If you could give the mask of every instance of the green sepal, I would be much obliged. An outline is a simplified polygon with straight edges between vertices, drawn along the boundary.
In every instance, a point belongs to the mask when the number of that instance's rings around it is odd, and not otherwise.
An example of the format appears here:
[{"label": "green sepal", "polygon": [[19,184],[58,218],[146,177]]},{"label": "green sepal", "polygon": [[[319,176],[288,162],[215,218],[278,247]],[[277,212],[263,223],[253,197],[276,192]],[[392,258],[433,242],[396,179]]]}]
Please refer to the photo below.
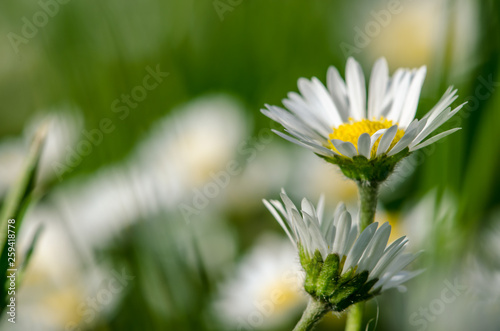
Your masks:
[{"label": "green sepal", "polygon": [[[378,289],[374,292],[370,292],[370,290],[373,286],[379,279],[373,279],[368,282],[364,283],[361,287],[342,300],[341,300],[334,306],[338,311],[342,311],[351,305],[363,301],[365,301],[371,298],[380,293],[380,290]],[[367,270],[364,272],[368,274]]]},{"label": "green sepal", "polygon": [[351,267],[351,268],[344,273],[340,278],[338,282],[340,286],[346,283],[355,275],[356,269]]},{"label": "green sepal", "polygon": [[326,298],[330,296],[336,288],[340,275],[340,257],[336,254],[329,254],[325,260],[323,267],[317,281],[316,290],[316,295],[319,297]]},{"label": "green sepal", "polygon": [[297,246],[298,247],[299,255],[300,262],[305,271],[306,269],[307,271],[307,266],[309,265],[310,261],[310,257],[307,252],[303,247],[300,242],[299,242]]},{"label": "green sepal", "polygon": [[361,288],[364,284],[368,278],[368,271],[363,271],[362,273],[354,275],[354,276],[343,283],[339,283],[338,287],[329,300],[331,304],[341,311],[347,307],[342,304],[345,300],[349,298]]},{"label": "green sepal", "polygon": [[[367,282],[360,288],[358,292],[363,293],[368,293],[378,280],[378,277]],[[378,289],[376,293],[378,294],[379,290]],[[374,293],[373,291],[372,293]]]},{"label": "green sepal", "polygon": [[304,287],[309,294],[314,295],[316,291],[318,278],[322,270],[323,265],[323,261],[320,251],[316,250],[313,257],[309,261],[306,266],[303,266],[306,272]]},{"label": "green sepal", "polygon": [[312,257],[299,243],[299,253],[301,264],[305,271],[304,289],[316,300],[320,301],[328,305],[331,310],[339,312],[343,311],[351,305],[358,302],[367,300],[380,293],[380,289],[371,291],[378,279],[373,279],[368,282],[369,271],[357,272],[357,267],[352,267],[341,275],[342,270],[345,262],[345,255],[342,259],[336,254],[329,254],[324,261],[321,254],[317,249]]},{"label": "green sepal", "polygon": [[339,166],[344,175],[349,178],[358,181],[384,182],[393,171],[397,163],[402,159],[410,154],[409,148],[406,148],[395,155],[389,156],[384,154],[372,159],[368,159],[362,155],[357,155],[352,158],[345,157],[340,155],[336,155],[331,157],[327,157],[322,155],[316,154],[328,162]]}]

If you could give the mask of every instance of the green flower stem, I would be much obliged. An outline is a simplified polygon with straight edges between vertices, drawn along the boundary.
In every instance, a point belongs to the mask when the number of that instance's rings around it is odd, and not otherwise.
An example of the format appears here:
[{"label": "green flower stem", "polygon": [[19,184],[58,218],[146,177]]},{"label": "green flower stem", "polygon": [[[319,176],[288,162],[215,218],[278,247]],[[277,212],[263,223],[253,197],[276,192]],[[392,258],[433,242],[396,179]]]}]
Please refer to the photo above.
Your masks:
[{"label": "green flower stem", "polygon": [[[369,225],[374,222],[378,197],[379,182],[361,181],[357,181],[360,201],[360,233]],[[359,302],[351,307],[349,311],[346,323],[346,331],[358,331],[362,330],[363,326],[362,324],[364,308],[364,302]]]},{"label": "green flower stem", "polygon": [[316,299],[311,298],[301,318],[293,330],[294,331],[306,331],[313,330],[314,326],[318,323],[325,314],[330,311],[330,309],[327,304],[320,301],[314,300]]},{"label": "green flower stem", "polygon": [[350,309],[347,318],[345,331],[357,331],[362,330],[362,323],[364,306],[364,302],[360,302],[360,303],[353,305]]},{"label": "green flower stem", "polygon": [[365,181],[357,181],[359,193],[360,205],[360,233],[369,225],[374,221],[378,199],[378,195],[379,183],[375,182]]}]

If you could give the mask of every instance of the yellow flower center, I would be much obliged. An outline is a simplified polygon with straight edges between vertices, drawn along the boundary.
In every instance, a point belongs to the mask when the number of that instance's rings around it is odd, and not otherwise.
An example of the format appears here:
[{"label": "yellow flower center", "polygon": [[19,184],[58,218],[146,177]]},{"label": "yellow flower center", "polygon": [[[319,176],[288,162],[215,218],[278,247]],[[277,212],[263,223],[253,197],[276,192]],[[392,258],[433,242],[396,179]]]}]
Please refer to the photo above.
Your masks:
[{"label": "yellow flower center", "polygon": [[292,279],[280,280],[266,286],[260,299],[263,301],[270,301],[273,305],[273,313],[279,314],[284,313],[289,310],[304,302],[304,298],[305,297],[301,296],[299,288],[294,286],[300,284],[300,280],[293,278]]},{"label": "yellow flower center", "polygon": [[[380,120],[373,120],[363,119],[359,121],[355,121],[351,118],[349,118],[349,123],[341,124],[338,128],[334,128],[332,133],[329,135],[329,139],[336,139],[352,143],[355,147],[357,151],[358,147],[357,145],[360,134],[367,133],[371,136],[379,130],[390,128],[393,124],[392,120],[388,120],[384,117],[380,117]],[[390,145],[389,150],[404,136],[404,130],[398,129],[395,137]],[[381,137],[379,137],[372,147],[371,153],[371,157],[375,156]],[[333,145],[330,141],[329,143],[329,148],[336,152],[340,153]]]}]

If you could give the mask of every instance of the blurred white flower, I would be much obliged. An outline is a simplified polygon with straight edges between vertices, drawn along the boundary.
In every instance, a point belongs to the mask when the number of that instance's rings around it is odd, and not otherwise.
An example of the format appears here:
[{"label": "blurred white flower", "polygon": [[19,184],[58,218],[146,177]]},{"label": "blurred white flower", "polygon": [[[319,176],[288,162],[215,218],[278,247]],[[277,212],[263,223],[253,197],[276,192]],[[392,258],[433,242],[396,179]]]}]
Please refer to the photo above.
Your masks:
[{"label": "blurred white flower", "polygon": [[219,296],[214,305],[217,314],[227,327],[231,329],[266,329],[279,327],[289,322],[292,317],[298,315],[307,302],[307,295],[302,291],[303,275],[295,250],[287,241],[272,235],[268,235],[259,239],[255,246],[243,259],[239,265],[235,275],[220,286]]},{"label": "blurred white flower", "polygon": [[[114,309],[121,296],[118,292],[106,299],[106,304],[102,303],[98,293],[109,279],[110,273],[87,256],[82,256],[73,240],[72,234],[51,208],[38,206],[28,213],[17,240],[16,259],[22,263],[27,250],[35,233],[41,224],[43,226],[27,268],[22,276],[22,282],[18,284],[18,288],[16,298],[19,311],[16,317],[16,327],[23,330],[65,330],[70,323],[78,324],[85,323],[90,326],[103,314],[108,313]],[[89,300],[96,299],[95,308]],[[2,319],[4,327],[11,324]],[[18,276],[20,271],[18,264]]]},{"label": "blurred white flower", "polygon": [[[486,262],[481,250],[471,249],[460,258],[461,263],[450,270],[443,270],[435,272],[425,282],[415,283],[414,293],[418,295],[411,296],[409,304],[409,321],[411,326],[431,331],[451,330],[462,331],[476,330],[497,331],[500,324],[500,317],[497,313],[500,309],[500,269]],[[486,238],[480,237],[480,241]]]},{"label": "blurred white flower", "polygon": [[[413,2],[411,1],[401,2],[400,9],[386,19],[389,23],[380,29],[380,33],[371,39],[368,49],[375,57],[385,56],[391,64],[400,67],[412,67],[432,63],[435,59],[437,47],[442,47],[441,44],[445,36],[447,22],[445,9],[446,1],[424,0]],[[382,7],[374,12],[379,12],[387,8]]]},{"label": "blurred white flower", "polygon": [[[174,211],[182,199],[193,196],[193,188],[211,180],[210,174],[224,167],[234,158],[238,144],[246,133],[247,124],[241,107],[238,102],[228,97],[221,95],[201,98],[178,108],[159,122],[149,135],[141,142],[124,162],[102,168],[89,176],[82,176],[68,179],[53,189],[47,201],[54,210],[54,217],[63,220],[77,236],[76,242],[88,248],[104,244],[121,230],[140,219],[144,219],[160,213]],[[54,134],[47,143],[48,151],[42,158],[47,160],[52,159],[55,151],[70,145],[73,140],[63,134],[69,129],[51,130]]]},{"label": "blurred white flower", "polygon": [[42,183],[54,179],[57,174],[54,171],[52,164],[56,162],[62,162],[68,152],[66,148],[76,143],[81,131],[82,123],[80,116],[74,111],[56,111],[45,114],[39,114],[30,119],[25,129],[22,137],[11,138],[0,142],[0,171],[0,198],[5,194],[8,189],[18,178],[23,167],[24,161],[28,154],[28,148],[35,132],[42,124],[47,125],[47,134],[40,159],[38,176],[37,177],[38,183]]},{"label": "blurred white flower", "polygon": [[[148,137],[140,143],[128,159],[121,163],[105,167],[88,176],[76,176],[57,185],[45,199],[28,210],[23,225],[23,240],[19,242],[19,247],[27,247],[27,243],[39,223],[45,225],[28,270],[20,299],[27,298],[33,303],[26,307],[26,316],[37,316],[38,328],[42,330],[63,329],[68,323],[81,324],[90,327],[101,315],[110,313],[123,293],[113,295],[111,301],[98,309],[89,308],[87,298],[97,298],[110,291],[107,287],[116,272],[96,265],[94,250],[107,244],[125,228],[138,221],[176,212],[175,207],[184,196],[190,194],[193,186],[199,185],[210,179],[209,173],[223,167],[234,156],[238,142],[245,133],[246,124],[239,104],[229,98],[219,96],[201,99],[180,108],[160,122]],[[199,223],[190,240],[197,240],[206,268],[219,268],[234,257],[234,238],[216,217]],[[49,137],[42,157],[41,172],[44,173],[44,167],[60,156],[56,152],[77,142],[66,135],[68,128],[55,126],[48,131],[54,136]],[[19,322],[28,329],[35,329],[27,318]],[[223,251],[225,254],[204,254],[211,251]]]},{"label": "blurred white flower", "polygon": [[[446,51],[445,47],[450,47],[449,53],[451,65],[469,67],[477,45],[479,34],[477,2],[470,0],[449,1],[445,0],[422,0],[418,1],[401,1],[398,10],[386,17],[378,16],[378,20],[371,15],[370,20],[380,25],[380,32],[372,37],[366,30],[366,26],[362,26],[366,35],[369,39],[368,50],[374,58],[385,56],[391,64],[397,67],[412,67],[427,64],[438,69]],[[372,13],[380,13],[387,9],[387,3],[383,1],[383,6],[375,9]]]},{"label": "blurred white flower", "polygon": [[228,186],[228,190],[224,197],[225,203],[232,208],[242,211],[254,210],[261,207],[261,201],[262,197],[278,191],[287,181],[297,181],[297,163],[303,163],[303,159],[294,158],[289,149],[281,144],[267,143],[261,143],[259,150],[254,149],[255,157],[244,164],[241,174],[233,178]]},{"label": "blurred white flower", "polygon": [[183,189],[190,189],[201,185],[212,179],[210,174],[225,168],[227,164],[236,156],[237,146],[244,140],[248,133],[249,125],[241,104],[233,98],[225,95],[213,95],[194,100],[173,110],[172,113],[153,127],[152,131],[146,139],[139,144],[136,153],[131,157],[137,160],[137,166],[144,171],[153,172],[156,180],[170,180],[175,179]]},{"label": "blurred white flower", "polygon": [[[446,278],[460,285],[452,300],[448,300],[442,312],[435,309],[430,312],[435,316],[435,320],[429,321],[425,320],[429,325],[429,330],[450,330],[467,331],[472,329],[490,331],[497,331],[500,324],[500,317],[498,313],[500,309],[500,255],[499,251],[500,245],[500,214],[497,210],[488,220],[490,224],[479,229],[477,239],[470,235],[469,239],[477,243],[473,248],[469,249],[461,260],[460,268],[448,274]],[[429,292],[431,298],[435,297],[436,292]],[[456,316],[462,316],[458,320]]]},{"label": "blurred white flower", "polygon": [[445,231],[451,235],[454,230],[452,219],[455,217],[457,202],[453,195],[449,192],[445,192],[439,201],[436,189],[431,191],[415,202],[408,204],[408,208],[402,212],[399,222],[401,231],[407,235],[410,240],[410,247],[412,250],[421,249],[427,249],[432,242],[431,238],[435,238],[436,231]]},{"label": "blurred white flower", "polygon": [[346,178],[337,167],[324,161],[306,150],[302,149],[295,149],[291,157],[294,162],[294,175],[291,183],[286,187],[290,187],[290,191],[296,192],[298,195],[307,196],[316,199],[323,194],[329,198],[328,205],[335,205],[341,201],[350,206],[356,206],[358,199],[358,191],[356,183]]},{"label": "blurred white flower", "polygon": [[[496,209],[488,220],[489,224],[480,229],[478,235],[478,245],[472,250],[470,259],[466,262],[470,263],[465,267],[470,276],[470,284],[476,288],[475,294],[477,295],[476,299],[480,305],[500,308],[500,210]],[[497,318],[498,322],[500,322],[500,318]],[[483,309],[481,306],[479,309]]]}]

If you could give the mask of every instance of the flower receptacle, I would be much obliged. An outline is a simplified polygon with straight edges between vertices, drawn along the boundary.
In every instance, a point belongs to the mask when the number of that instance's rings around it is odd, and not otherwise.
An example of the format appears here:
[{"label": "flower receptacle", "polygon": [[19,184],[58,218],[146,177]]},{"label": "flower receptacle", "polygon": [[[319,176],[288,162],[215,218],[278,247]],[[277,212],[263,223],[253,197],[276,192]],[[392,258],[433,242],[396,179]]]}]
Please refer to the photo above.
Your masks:
[{"label": "flower receptacle", "polygon": [[328,157],[317,154],[320,157],[324,159],[328,162],[339,166],[343,174],[347,177],[354,180],[359,181],[377,182],[378,183],[385,181],[393,171],[397,163],[402,159],[410,154],[409,149],[407,148],[392,156],[382,155],[372,159],[367,159],[366,157],[359,155],[352,158],[336,155],[332,157]]},{"label": "flower receptacle", "polygon": [[368,280],[369,275],[368,271],[357,272],[356,268],[351,268],[342,274],[345,258],[341,259],[338,254],[329,254],[324,261],[321,254],[317,249],[312,257],[309,255],[300,247],[300,260],[306,274],[304,285],[304,289],[316,300],[326,303],[332,311],[341,312],[353,304],[370,299],[380,291],[371,291],[378,279]]}]

